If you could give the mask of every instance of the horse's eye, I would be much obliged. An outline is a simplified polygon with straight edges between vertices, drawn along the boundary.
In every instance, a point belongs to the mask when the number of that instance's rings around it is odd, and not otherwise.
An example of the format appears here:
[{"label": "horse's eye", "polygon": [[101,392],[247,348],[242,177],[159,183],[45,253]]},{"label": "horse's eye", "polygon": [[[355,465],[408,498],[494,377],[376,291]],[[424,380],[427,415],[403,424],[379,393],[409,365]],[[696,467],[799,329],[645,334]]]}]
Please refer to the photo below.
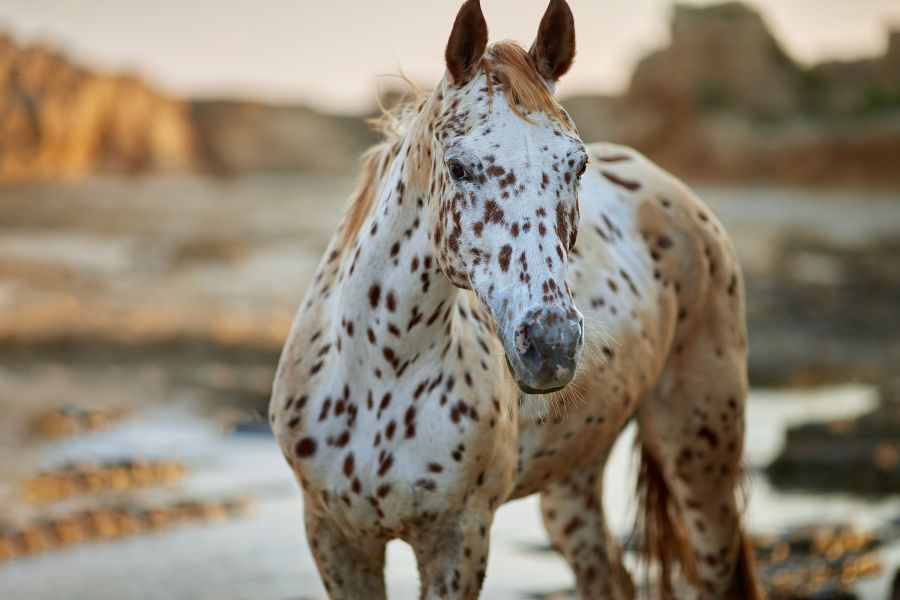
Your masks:
[{"label": "horse's eye", "polygon": [[457,181],[464,180],[469,180],[468,173],[464,165],[460,161],[455,159],[451,159],[448,163],[448,167],[450,174],[453,179]]},{"label": "horse's eye", "polygon": [[577,174],[577,177],[580,179],[586,171],[587,162],[586,160],[580,164]]}]

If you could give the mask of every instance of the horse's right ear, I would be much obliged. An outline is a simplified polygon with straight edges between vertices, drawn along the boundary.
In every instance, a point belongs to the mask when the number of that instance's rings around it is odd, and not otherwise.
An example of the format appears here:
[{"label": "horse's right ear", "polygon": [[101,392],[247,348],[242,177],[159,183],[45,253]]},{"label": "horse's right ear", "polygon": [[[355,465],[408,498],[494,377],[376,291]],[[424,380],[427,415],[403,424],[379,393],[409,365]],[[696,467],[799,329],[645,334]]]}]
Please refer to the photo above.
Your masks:
[{"label": "horse's right ear", "polygon": [[478,0],[466,0],[457,14],[451,34],[446,47],[445,56],[446,65],[451,77],[451,84],[458,86],[469,82],[478,70],[479,66],[487,45],[488,35],[487,25]]}]

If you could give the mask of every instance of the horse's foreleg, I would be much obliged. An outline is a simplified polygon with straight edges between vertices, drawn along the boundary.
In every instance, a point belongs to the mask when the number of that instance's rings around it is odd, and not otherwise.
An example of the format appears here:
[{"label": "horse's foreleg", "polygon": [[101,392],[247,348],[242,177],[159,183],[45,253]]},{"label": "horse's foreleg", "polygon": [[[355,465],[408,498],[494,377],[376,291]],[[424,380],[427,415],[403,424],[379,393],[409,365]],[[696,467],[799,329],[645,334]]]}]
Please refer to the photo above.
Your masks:
[{"label": "horse's foreleg", "polygon": [[330,598],[335,600],[386,599],[386,592],[384,578],[385,540],[366,536],[349,537],[332,523],[307,509],[305,515],[307,538],[321,577]]},{"label": "horse's foreleg", "polygon": [[467,507],[459,513],[448,515],[422,529],[410,543],[415,551],[420,572],[421,586],[421,598],[429,600],[444,599],[474,600],[478,598],[485,574],[489,547],[489,536],[493,513],[485,510],[478,510]]},{"label": "horse's foreleg", "polygon": [[601,503],[603,463],[593,463],[573,473],[568,480],[548,486],[541,494],[541,506],[544,523],[552,545],[567,561],[575,573],[578,596],[584,599],[617,600],[634,598],[634,591],[630,577],[622,565],[620,552],[616,543],[608,531]]}]

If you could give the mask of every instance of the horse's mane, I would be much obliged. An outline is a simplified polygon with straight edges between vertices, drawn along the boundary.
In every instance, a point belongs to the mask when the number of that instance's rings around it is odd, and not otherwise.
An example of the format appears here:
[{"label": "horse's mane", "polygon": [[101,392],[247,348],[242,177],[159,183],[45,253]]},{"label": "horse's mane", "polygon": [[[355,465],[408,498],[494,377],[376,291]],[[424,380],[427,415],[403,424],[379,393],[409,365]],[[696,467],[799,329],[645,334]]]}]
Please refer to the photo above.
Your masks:
[{"label": "horse's mane", "polygon": [[397,147],[396,142],[386,140],[369,149],[363,156],[363,167],[361,176],[356,188],[351,196],[344,219],[337,250],[342,251],[347,248],[357,235],[366,217],[372,209],[377,192],[378,185]]},{"label": "horse's mane", "polygon": [[391,107],[386,107],[379,102],[380,116],[367,121],[383,136],[382,141],[370,148],[363,156],[363,167],[359,182],[351,197],[345,217],[339,245],[341,250],[347,247],[357,235],[367,215],[371,212],[377,193],[378,185],[390,163],[396,154],[403,139],[415,122],[426,99],[426,94],[413,82],[405,76],[399,75],[408,87],[401,99]]},{"label": "horse's mane", "polygon": [[[409,79],[400,75],[407,86],[406,97],[389,108],[379,105],[382,115],[369,121],[383,136],[383,140],[364,153],[362,175],[350,201],[341,233],[339,248],[344,249],[352,242],[373,207],[379,183],[404,138],[410,135],[422,138],[411,140],[411,145],[420,154],[427,152],[424,137],[427,127],[420,127],[418,132],[414,131],[423,108],[429,101],[429,97]],[[552,91],[538,73],[530,54],[516,42],[502,41],[491,45],[482,60],[480,72],[486,76],[488,96],[490,102],[496,89],[501,92],[513,112],[530,123],[527,113],[542,112],[561,123],[565,129],[572,130],[571,121],[556,99]],[[420,160],[419,170],[424,178],[427,174],[424,162]]]}]

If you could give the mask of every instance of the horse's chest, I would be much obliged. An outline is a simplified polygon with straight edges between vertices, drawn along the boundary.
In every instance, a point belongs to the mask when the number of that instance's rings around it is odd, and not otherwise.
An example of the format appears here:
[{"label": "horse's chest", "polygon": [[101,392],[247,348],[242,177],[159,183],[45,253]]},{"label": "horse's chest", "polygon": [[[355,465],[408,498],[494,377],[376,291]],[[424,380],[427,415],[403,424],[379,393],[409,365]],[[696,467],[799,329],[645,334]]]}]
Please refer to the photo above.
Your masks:
[{"label": "horse's chest", "polygon": [[548,408],[543,415],[520,419],[520,427],[516,484],[513,497],[523,496],[537,491],[551,483],[566,479],[573,471],[587,464],[601,459],[609,451],[627,418],[625,408],[613,408],[608,400],[594,397],[588,404],[577,406],[574,401],[565,405]]},{"label": "horse's chest", "polygon": [[[301,435],[316,435],[320,450],[297,466],[307,493],[317,500],[320,510],[330,513],[354,529],[399,535],[419,519],[445,512],[448,507],[458,506],[473,487],[495,485],[494,480],[486,477],[484,470],[495,468],[499,459],[495,429],[509,425],[501,422],[500,407],[485,401],[475,390],[485,389],[486,381],[447,369],[428,369],[389,384],[354,384],[353,377],[339,378],[351,382],[345,386],[325,386],[317,391],[308,409],[308,427]],[[504,491],[497,490],[491,493],[502,495]]]}]

